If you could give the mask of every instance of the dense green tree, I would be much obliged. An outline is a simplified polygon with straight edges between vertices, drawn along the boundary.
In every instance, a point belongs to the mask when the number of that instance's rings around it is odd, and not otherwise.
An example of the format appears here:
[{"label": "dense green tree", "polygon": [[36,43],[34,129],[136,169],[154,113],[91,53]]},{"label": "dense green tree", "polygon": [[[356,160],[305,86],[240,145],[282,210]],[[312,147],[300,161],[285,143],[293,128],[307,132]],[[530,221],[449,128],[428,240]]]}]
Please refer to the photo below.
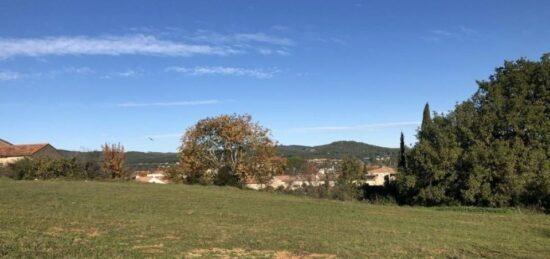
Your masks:
[{"label": "dense green tree", "polygon": [[398,177],[397,186],[399,197],[402,202],[426,204],[430,205],[456,203],[494,207],[524,205],[533,205],[548,210],[550,206],[550,56],[546,54],[537,62],[521,59],[514,62],[507,62],[485,81],[478,81],[479,89],[471,98],[457,105],[455,109],[447,114],[435,114],[431,117],[428,103],[424,108],[422,124],[418,133],[418,142],[407,155],[408,169]]}]

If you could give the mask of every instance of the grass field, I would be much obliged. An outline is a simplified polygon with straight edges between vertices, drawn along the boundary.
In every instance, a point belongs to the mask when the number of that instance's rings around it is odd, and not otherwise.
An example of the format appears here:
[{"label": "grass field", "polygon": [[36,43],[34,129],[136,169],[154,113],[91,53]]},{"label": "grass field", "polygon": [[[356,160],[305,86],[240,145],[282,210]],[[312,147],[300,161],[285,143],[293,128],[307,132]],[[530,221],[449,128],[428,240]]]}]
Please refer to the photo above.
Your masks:
[{"label": "grass field", "polygon": [[528,212],[521,213],[511,210],[493,210],[454,208],[445,209],[368,205],[355,202],[340,202],[249,191],[232,188],[177,185],[157,185],[129,183],[51,181],[14,181],[0,178],[0,257],[191,257],[195,256],[216,257],[288,258],[294,256],[319,257],[486,257],[513,257],[550,258],[550,216]]}]

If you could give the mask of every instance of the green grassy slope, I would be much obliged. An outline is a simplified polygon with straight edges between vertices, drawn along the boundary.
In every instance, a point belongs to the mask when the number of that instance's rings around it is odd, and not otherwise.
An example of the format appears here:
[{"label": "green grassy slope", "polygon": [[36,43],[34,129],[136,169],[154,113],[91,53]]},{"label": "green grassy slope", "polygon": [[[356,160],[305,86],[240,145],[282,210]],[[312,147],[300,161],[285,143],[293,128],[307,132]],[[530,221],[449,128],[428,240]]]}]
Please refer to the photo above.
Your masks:
[{"label": "green grassy slope", "polygon": [[368,205],[359,203],[322,200],[242,190],[233,188],[175,185],[157,185],[126,183],[46,181],[15,181],[0,179],[0,257],[164,257],[197,255],[209,257],[217,255],[255,257],[265,257],[320,254],[341,257],[442,256],[547,258],[550,253],[550,216],[530,213],[525,214],[499,210],[476,210],[472,211]]}]

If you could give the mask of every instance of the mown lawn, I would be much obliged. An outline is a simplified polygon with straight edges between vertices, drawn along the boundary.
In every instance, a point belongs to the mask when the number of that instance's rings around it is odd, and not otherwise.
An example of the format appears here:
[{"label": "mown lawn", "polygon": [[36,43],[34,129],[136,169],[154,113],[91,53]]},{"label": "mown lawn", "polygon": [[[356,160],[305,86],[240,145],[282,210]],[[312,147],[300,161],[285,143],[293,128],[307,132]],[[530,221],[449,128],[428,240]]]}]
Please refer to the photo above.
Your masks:
[{"label": "mown lawn", "polygon": [[215,256],[236,257],[286,258],[291,256],[358,257],[513,257],[550,258],[550,215],[508,210],[446,209],[367,205],[356,202],[340,202],[219,187],[125,183],[64,181],[14,181],[0,178],[0,257],[172,257]]}]

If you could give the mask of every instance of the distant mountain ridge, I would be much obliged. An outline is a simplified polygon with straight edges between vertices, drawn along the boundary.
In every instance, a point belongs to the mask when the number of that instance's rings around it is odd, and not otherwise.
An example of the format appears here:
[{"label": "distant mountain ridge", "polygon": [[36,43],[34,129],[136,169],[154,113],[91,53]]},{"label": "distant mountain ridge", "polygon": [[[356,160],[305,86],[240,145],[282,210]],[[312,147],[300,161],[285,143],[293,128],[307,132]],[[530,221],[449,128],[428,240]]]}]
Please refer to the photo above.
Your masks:
[{"label": "distant mountain ridge", "polygon": [[[277,146],[279,153],[285,157],[301,157],[305,159],[322,158],[341,159],[347,157],[351,157],[374,162],[377,158],[389,158],[386,163],[395,163],[399,150],[398,148],[392,148],[382,147],[354,141],[337,141],[329,144],[316,146],[288,145],[283,145]],[[178,154],[174,152],[151,152],[129,151],[126,154],[126,165],[132,169],[138,169],[151,168],[166,164],[173,164],[178,162]],[[88,160],[101,161],[101,151],[77,151],[59,150],[64,156],[71,157],[79,157]]]},{"label": "distant mountain ridge", "polygon": [[282,145],[278,147],[279,153],[286,157],[297,156],[310,159],[313,158],[326,158],[341,159],[347,157],[353,157],[366,160],[367,159],[376,159],[376,157],[389,157],[393,159],[397,157],[399,150],[398,148],[392,148],[382,147],[355,141],[338,141],[324,145],[314,146],[288,145],[289,146]]}]

